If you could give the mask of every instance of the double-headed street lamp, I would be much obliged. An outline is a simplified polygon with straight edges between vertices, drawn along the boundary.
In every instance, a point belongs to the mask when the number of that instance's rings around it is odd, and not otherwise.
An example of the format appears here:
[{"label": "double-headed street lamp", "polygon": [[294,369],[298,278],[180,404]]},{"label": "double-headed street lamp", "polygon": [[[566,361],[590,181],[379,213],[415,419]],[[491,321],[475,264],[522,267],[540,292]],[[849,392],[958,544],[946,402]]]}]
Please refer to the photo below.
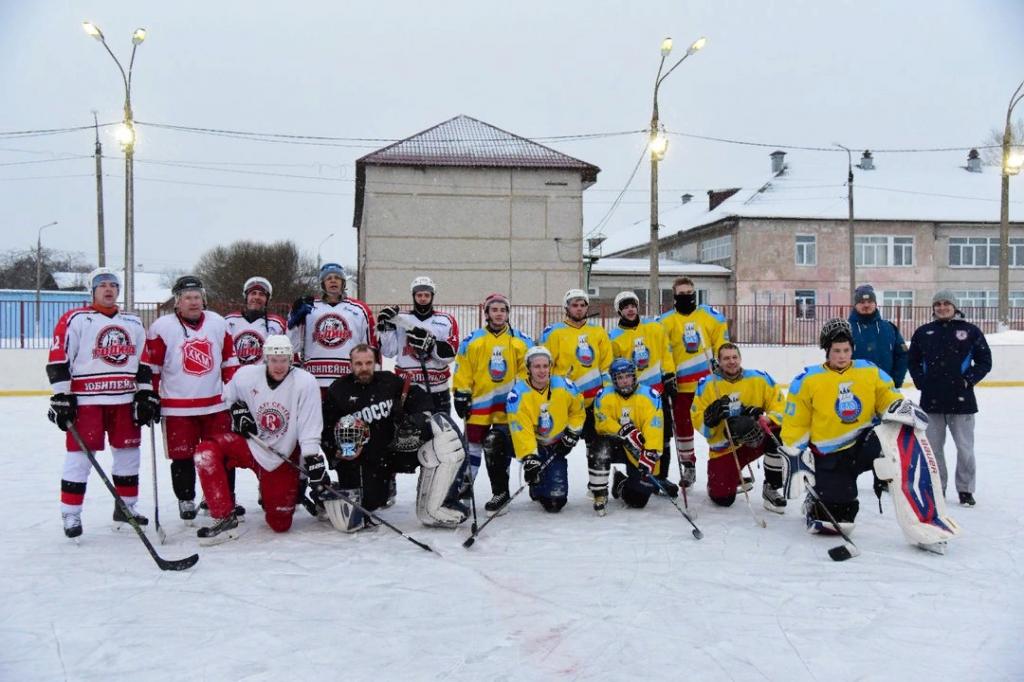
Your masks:
[{"label": "double-headed street lamp", "polygon": [[852,169],[852,154],[850,149],[838,143],[833,143],[833,145],[846,151],[848,155],[848,216],[847,225],[848,229],[849,269],[849,297],[852,302],[856,289],[856,253],[854,223],[854,175]]},{"label": "double-headed street lamp", "polygon": [[999,264],[998,303],[999,329],[1004,331],[1009,329],[1009,176],[1018,174],[1024,164],[1024,156],[1019,152],[1011,154],[1011,120],[1013,109],[1024,97],[1024,80],[1017,87],[1009,101],[1002,143],[1001,172],[1000,254]]},{"label": "double-headed street lamp", "polygon": [[93,23],[85,21],[82,25],[85,32],[100,42],[114,61],[122,76],[125,92],[123,123],[116,134],[125,155],[125,279],[124,283],[125,309],[131,311],[134,307],[134,192],[133,170],[134,148],[136,137],[131,101],[131,80],[136,48],[145,40],[146,32],[144,28],[137,28],[132,35],[132,50],[127,73],[107,44],[101,30]]},{"label": "double-headed street lamp", "polygon": [[692,43],[683,56],[668,70],[662,73],[666,59],[672,50],[672,38],[666,37],[661,45],[661,57],[653,91],[653,104],[649,142],[651,163],[650,234],[650,276],[648,302],[648,315],[660,314],[659,253],[658,185],[658,164],[664,157],[667,150],[668,141],[659,125],[658,94],[661,83],[687,58],[701,49],[706,45],[707,40],[704,36]]},{"label": "double-headed street lamp", "polygon": [[41,337],[40,320],[41,298],[42,262],[41,234],[44,229],[58,224],[58,221],[53,221],[39,227],[37,232],[36,273],[36,295],[34,323],[35,321],[34,335],[37,339]]}]

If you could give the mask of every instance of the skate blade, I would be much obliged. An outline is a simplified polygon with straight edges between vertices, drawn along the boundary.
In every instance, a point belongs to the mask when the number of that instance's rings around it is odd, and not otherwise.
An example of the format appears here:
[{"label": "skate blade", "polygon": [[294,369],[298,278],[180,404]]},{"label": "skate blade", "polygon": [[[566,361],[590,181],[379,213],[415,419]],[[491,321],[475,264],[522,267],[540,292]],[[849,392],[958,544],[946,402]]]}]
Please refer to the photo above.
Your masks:
[{"label": "skate blade", "polygon": [[917,543],[915,547],[927,552],[940,555],[945,555],[947,548],[947,541],[941,541],[934,543]]},{"label": "skate blade", "polygon": [[787,507],[777,507],[766,502],[762,505],[764,509],[775,514],[784,515]]},{"label": "skate blade", "polygon": [[[127,522],[120,522],[116,521],[111,523],[111,530],[116,533],[135,532],[131,524]],[[140,524],[140,528],[145,532],[148,528],[148,524],[144,525]]]},{"label": "skate blade", "polygon": [[198,545],[207,547],[221,544],[228,541],[237,539],[246,532],[242,527],[235,527],[237,528],[230,529],[212,537],[202,538],[198,538]]},{"label": "skate blade", "polygon": [[595,508],[595,512],[598,517],[603,517],[607,516],[607,510],[606,508],[602,508],[598,509]]}]

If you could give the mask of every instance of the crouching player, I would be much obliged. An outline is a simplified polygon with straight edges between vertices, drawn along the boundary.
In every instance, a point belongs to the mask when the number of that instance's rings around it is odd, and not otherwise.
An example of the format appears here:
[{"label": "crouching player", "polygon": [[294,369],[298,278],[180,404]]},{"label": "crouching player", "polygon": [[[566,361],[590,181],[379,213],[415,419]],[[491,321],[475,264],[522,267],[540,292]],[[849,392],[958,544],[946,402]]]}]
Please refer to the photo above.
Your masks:
[{"label": "crouching player", "polygon": [[551,375],[552,355],[544,346],[533,346],[525,355],[527,378],[516,382],[507,398],[506,411],[516,458],[520,461],[525,481],[529,484],[531,499],[539,502],[547,512],[556,513],[563,508],[567,500],[567,463],[565,458],[579,440],[585,418],[582,394],[568,378]]},{"label": "crouching player", "polygon": [[240,534],[228,477],[229,470],[244,468],[253,470],[257,477],[267,525],[277,532],[285,532],[291,527],[299,479],[298,470],[250,438],[256,436],[270,447],[295,459],[301,454],[314,488],[324,484],[325,463],[319,451],[322,428],[322,417],[319,388],[312,374],[291,364],[293,349],[287,335],[271,335],[263,345],[264,364],[243,366],[225,386],[224,399],[230,407],[232,431],[201,441],[195,451],[194,459],[201,486],[214,523],[197,531],[200,544],[209,545],[236,538]]},{"label": "crouching player", "polygon": [[702,378],[698,384],[691,410],[692,423],[709,442],[708,478],[707,491],[712,502],[720,506],[731,507],[738,493],[749,489],[749,483],[741,481],[740,469],[764,455],[765,479],[762,490],[764,509],[781,514],[785,512],[786,500],[779,490],[782,486],[782,462],[774,440],[767,438],[759,422],[762,416],[766,417],[775,435],[779,433],[785,401],[784,393],[767,373],[743,368],[740,350],[734,343],[725,342],[718,349],[718,371]]},{"label": "crouching player", "polygon": [[650,386],[638,385],[636,365],[630,360],[618,357],[611,364],[610,371],[612,386],[604,388],[595,400],[595,414],[598,439],[589,462],[589,485],[594,501],[595,513],[604,517],[608,491],[607,480],[611,463],[625,463],[626,475],[616,469],[612,489],[613,497],[622,499],[629,507],[643,508],[656,488],[651,478],[660,474],[664,422],[660,394]]}]

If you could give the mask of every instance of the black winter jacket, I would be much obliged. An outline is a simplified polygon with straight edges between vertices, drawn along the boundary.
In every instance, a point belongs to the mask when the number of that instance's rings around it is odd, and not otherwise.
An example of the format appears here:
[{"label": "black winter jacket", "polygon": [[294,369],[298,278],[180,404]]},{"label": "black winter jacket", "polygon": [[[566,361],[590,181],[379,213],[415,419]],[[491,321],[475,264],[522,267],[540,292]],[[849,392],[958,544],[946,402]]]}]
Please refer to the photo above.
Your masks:
[{"label": "black winter jacket", "polygon": [[973,387],[991,370],[992,364],[991,352],[984,335],[978,327],[965,321],[958,311],[957,316],[947,321],[935,320],[920,327],[913,334],[909,351],[909,371],[917,388],[921,390],[921,406],[927,413],[956,414],[972,414],[978,412]]}]

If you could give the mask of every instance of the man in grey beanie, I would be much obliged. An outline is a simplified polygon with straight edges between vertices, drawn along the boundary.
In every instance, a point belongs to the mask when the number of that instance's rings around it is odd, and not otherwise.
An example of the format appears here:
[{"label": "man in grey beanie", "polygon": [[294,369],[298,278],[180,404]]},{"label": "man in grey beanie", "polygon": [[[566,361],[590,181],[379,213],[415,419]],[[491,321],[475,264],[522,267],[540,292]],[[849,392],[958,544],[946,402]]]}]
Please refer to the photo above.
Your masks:
[{"label": "man in grey beanie", "polygon": [[984,335],[978,327],[965,321],[962,313],[957,309],[953,292],[943,288],[934,295],[932,302],[934,320],[918,328],[912,336],[909,354],[909,371],[916,385],[921,391],[920,405],[928,414],[927,437],[937,457],[944,495],[948,479],[944,453],[944,446],[947,427],[952,435],[957,451],[955,482],[961,506],[974,506],[975,479],[974,426],[977,404],[973,388],[992,368],[991,352]]}]

